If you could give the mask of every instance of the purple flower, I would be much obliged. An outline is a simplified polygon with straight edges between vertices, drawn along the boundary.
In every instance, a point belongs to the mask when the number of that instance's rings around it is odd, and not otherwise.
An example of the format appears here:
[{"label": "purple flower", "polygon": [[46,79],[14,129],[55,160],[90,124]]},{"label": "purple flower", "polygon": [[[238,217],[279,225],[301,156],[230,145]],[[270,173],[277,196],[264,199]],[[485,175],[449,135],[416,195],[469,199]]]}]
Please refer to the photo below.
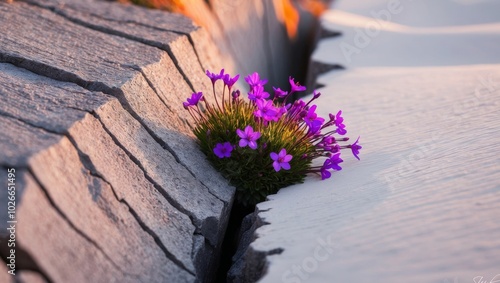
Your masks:
[{"label": "purple flower", "polygon": [[[304,118],[304,121],[307,123],[305,124],[310,123],[317,119],[317,113],[316,115],[315,111],[317,107],[318,106],[314,105],[310,107]],[[324,119],[323,118],[319,118],[322,119],[324,122]]]},{"label": "purple flower", "polygon": [[342,115],[342,111],[340,109],[336,115],[330,114],[329,113],[330,121],[326,124],[331,125],[335,124],[337,127],[336,132],[340,135],[345,135],[347,132],[345,128],[346,127],[343,123],[344,119],[341,115]]},{"label": "purple flower", "polygon": [[217,143],[213,151],[218,158],[229,158],[231,155],[231,151],[233,150],[233,146],[229,143],[231,142],[226,142],[224,143]]},{"label": "purple flower", "polygon": [[228,88],[232,88],[232,87],[239,78],[240,75],[238,74],[234,77],[232,78],[231,79],[229,74],[225,74],[227,75],[224,75],[222,79],[223,79],[224,84],[228,86]]},{"label": "purple flower", "polygon": [[310,107],[307,113],[304,118],[305,123],[309,126],[310,132],[313,134],[317,133],[320,130],[322,125],[324,121],[324,119],[320,117],[319,118],[315,112],[315,111],[317,107],[316,105],[312,105],[314,106]]},{"label": "purple flower", "polygon": [[281,169],[288,170],[290,169],[290,165],[289,163],[293,157],[292,156],[287,154],[286,149],[283,148],[278,154],[274,152],[271,152],[270,156],[273,161],[273,166],[276,172],[279,172]]},{"label": "purple flower", "polygon": [[256,72],[254,72],[254,73],[245,77],[245,81],[250,85],[248,86],[254,87],[259,85],[260,86],[264,86],[267,82],[267,80],[266,79],[260,80],[259,74]]},{"label": "purple flower", "polygon": [[274,92],[275,96],[275,97],[279,98],[283,98],[287,96],[288,92],[286,91],[284,91],[279,88],[277,88],[273,87]]},{"label": "purple flower", "polygon": [[272,120],[276,122],[279,121],[279,120],[283,115],[287,113],[287,109],[286,106],[282,106],[284,107],[276,108],[277,112],[275,116],[274,116]]},{"label": "purple flower", "polygon": [[240,91],[238,90],[236,90],[232,92],[232,94],[233,100],[237,100],[238,99],[240,95]]},{"label": "purple flower", "polygon": [[336,143],[336,141],[335,137],[328,135],[330,136],[326,136],[323,138],[323,142],[327,145],[333,144],[335,141]]},{"label": "purple flower", "polygon": [[290,77],[289,76],[289,81],[291,88],[291,93],[296,92],[298,92],[306,90],[306,88],[305,86],[301,86],[298,82],[294,82],[294,78]]},{"label": "purple flower", "polygon": [[313,99],[316,99],[320,97],[321,93],[320,92],[316,92],[316,90],[314,90],[313,93]]},{"label": "purple flower", "polygon": [[359,156],[358,158],[359,150],[363,148],[362,147],[361,145],[358,145],[358,142],[360,137],[358,137],[358,138],[354,144],[348,146],[348,148],[351,148],[353,155],[359,160],[360,160]]},{"label": "purple flower", "polygon": [[256,140],[260,138],[261,135],[260,132],[254,131],[252,127],[249,124],[243,131],[239,129],[235,130],[240,138],[239,145],[240,147],[244,147],[248,145],[250,148],[256,150],[257,146]]},{"label": "purple flower", "polygon": [[216,81],[223,78],[224,73],[224,69],[223,68],[220,72],[220,74],[211,73],[209,70],[206,70],[206,74],[211,80],[213,85],[214,85]]},{"label": "purple flower", "polygon": [[341,128],[345,128],[345,125],[343,123],[344,120],[342,116],[342,112],[343,111],[339,110],[335,117],[334,121],[336,126]]},{"label": "purple flower", "polygon": [[193,93],[190,98],[187,99],[187,102],[183,102],[183,105],[186,110],[189,106],[196,106],[200,100],[203,101],[203,93],[201,92],[197,92],[199,93]]},{"label": "purple flower", "polygon": [[332,153],[336,153],[340,151],[340,146],[338,144],[334,144],[332,145],[328,145],[324,146],[324,150],[328,151]]},{"label": "purple flower", "polygon": [[340,152],[339,152],[333,155],[328,159],[326,159],[330,161],[329,162],[328,168],[331,169],[339,171],[343,169],[338,165],[344,161],[340,158]]},{"label": "purple flower", "polygon": [[344,129],[346,128],[339,128],[341,127],[337,128],[336,133],[338,133],[340,135],[344,135],[348,132]]},{"label": "purple flower", "polygon": [[266,99],[271,95],[267,92],[265,92],[263,86],[259,85],[257,85],[252,88],[252,89],[248,94],[248,96],[249,100],[254,101],[260,100],[262,99]]},{"label": "purple flower", "polygon": [[290,108],[289,113],[288,115],[292,117],[293,117],[298,114],[298,113],[302,111],[306,104],[305,103],[303,100],[299,99],[299,100],[294,102],[292,106]]},{"label": "purple flower", "polygon": [[263,118],[264,120],[269,121],[273,120],[276,116],[278,113],[278,109],[276,109],[273,105],[272,99],[267,101],[264,99],[260,99],[262,100],[257,100],[256,103],[258,109],[254,113],[255,117]]},{"label": "purple flower", "polygon": [[325,165],[327,164],[328,160],[329,159],[326,159],[324,164],[321,168],[320,171],[322,179],[323,180],[327,179],[331,177],[331,173],[328,170]]},{"label": "purple flower", "polygon": [[343,169],[338,165],[344,161],[340,158],[340,152],[335,154],[329,158],[325,160],[323,165],[320,170],[321,175],[323,180],[327,179],[331,177],[331,173],[327,170],[331,169],[339,171]]}]

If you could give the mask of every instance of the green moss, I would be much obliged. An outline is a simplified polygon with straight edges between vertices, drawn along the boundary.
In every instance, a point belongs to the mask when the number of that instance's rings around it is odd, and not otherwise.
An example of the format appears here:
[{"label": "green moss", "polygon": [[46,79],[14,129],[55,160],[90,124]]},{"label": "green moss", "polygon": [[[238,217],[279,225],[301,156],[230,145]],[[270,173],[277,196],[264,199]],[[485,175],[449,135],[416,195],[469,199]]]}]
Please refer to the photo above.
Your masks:
[{"label": "green moss", "polygon": [[[306,139],[301,139],[306,133],[306,129],[299,129],[297,123],[290,123],[285,115],[279,121],[270,123],[266,126],[254,118],[255,106],[250,102],[239,100],[235,103],[226,102],[223,109],[212,107],[205,111],[203,120],[197,126],[194,131],[202,151],[206,154],[208,159],[237,189],[237,201],[244,205],[253,205],[264,200],[270,194],[274,194],[281,188],[297,183],[303,182],[311,162],[311,158],[303,158],[304,155],[314,151],[314,146]],[[247,147],[243,148],[238,146],[240,138],[236,133],[237,128],[243,130],[248,124],[256,131],[261,132],[261,137],[257,141],[258,147],[255,151]],[[292,169],[276,172],[272,165],[273,161],[270,157],[271,152],[279,152],[284,147],[293,157],[290,163]],[[235,146],[230,158],[219,158],[213,152],[214,145],[228,141]]]}]

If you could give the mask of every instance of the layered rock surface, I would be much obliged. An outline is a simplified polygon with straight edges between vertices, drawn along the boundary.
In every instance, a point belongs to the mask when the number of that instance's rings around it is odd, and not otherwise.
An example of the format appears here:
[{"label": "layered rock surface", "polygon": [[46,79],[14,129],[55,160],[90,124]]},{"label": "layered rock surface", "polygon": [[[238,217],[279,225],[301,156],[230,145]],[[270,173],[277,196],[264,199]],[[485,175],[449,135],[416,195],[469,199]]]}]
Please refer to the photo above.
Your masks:
[{"label": "layered rock surface", "polygon": [[[17,278],[23,282],[209,282],[214,275],[235,190],[212,168],[198,148],[191,133],[193,122],[182,107],[182,102],[194,90],[210,93],[212,87],[203,70],[224,68],[231,72],[232,62],[220,54],[209,35],[183,16],[127,5],[102,1],[50,0],[27,0],[7,4],[0,1],[0,121],[2,132],[0,136],[0,184],[7,185],[7,168],[15,168],[17,237]],[[1,190],[1,257],[7,256],[5,227],[8,216],[3,204],[7,202],[7,190]]]}]

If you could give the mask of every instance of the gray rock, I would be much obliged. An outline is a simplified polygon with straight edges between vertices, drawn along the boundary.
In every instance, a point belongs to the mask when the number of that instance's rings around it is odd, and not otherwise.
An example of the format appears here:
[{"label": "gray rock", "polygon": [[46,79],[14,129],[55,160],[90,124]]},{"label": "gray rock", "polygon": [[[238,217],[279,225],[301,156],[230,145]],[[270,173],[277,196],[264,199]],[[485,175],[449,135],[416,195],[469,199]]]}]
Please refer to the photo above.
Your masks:
[{"label": "gray rock", "polygon": [[[189,218],[170,205],[167,201],[144,176],[140,168],[132,162],[125,152],[118,147],[104,130],[99,122],[86,112],[76,109],[79,105],[87,111],[105,102],[111,103],[117,108],[123,110],[115,99],[100,93],[92,93],[70,83],[60,83],[17,68],[9,64],[0,64],[0,69],[4,75],[0,80],[0,84],[5,87],[0,93],[6,103],[1,106],[0,111],[36,126],[56,132],[67,133],[70,126],[77,122],[69,131],[72,138],[77,144],[83,155],[89,159],[89,164],[115,188],[120,200],[126,202],[137,216],[161,241],[168,253],[172,254],[173,259],[180,261],[194,273],[194,268],[191,258],[192,243],[190,239],[195,229]],[[129,123],[131,118],[125,121],[115,120],[114,123]],[[32,137],[27,140],[36,140]],[[83,103],[87,100],[88,104]]]},{"label": "gray rock", "polygon": [[[80,159],[89,159],[87,169],[96,170],[93,173],[105,179],[113,188],[119,201],[126,203],[132,213],[142,227],[160,243],[162,249],[170,259],[191,271],[195,272],[191,257],[193,243],[191,239],[195,229],[188,216],[175,208],[168,201],[145,176],[143,171],[132,161],[126,152],[115,143],[105,130],[100,122],[88,113],[85,118],[75,124],[68,132],[80,151]],[[136,121],[129,119],[114,119],[115,124],[128,125],[130,130],[137,130],[131,124]],[[124,112],[116,100],[105,105],[113,104],[115,109]],[[142,136],[137,136],[136,143],[151,137],[146,133]],[[170,194],[175,189],[165,186],[160,189]],[[114,118],[119,118],[117,114]],[[121,126],[126,130],[126,126]]]},{"label": "gray rock", "polygon": [[[43,151],[30,159],[30,168],[40,184],[46,191],[48,197],[58,209],[73,225],[102,251],[111,262],[136,280],[146,282],[159,281],[169,277],[172,281],[193,281],[193,275],[182,269],[169,259],[157,244],[152,236],[144,230],[129,211],[130,207],[118,199],[113,187],[103,180],[93,175],[81,164],[77,151],[67,138],[62,138],[59,143]],[[51,166],[42,166],[49,163]]]},{"label": "gray rock", "polygon": [[21,69],[10,64],[0,63],[0,98],[3,102],[0,106],[0,114],[22,120],[31,125],[45,129],[51,132],[63,134],[77,121],[83,118],[88,111],[92,111],[101,105],[111,100],[113,98],[100,92],[91,92],[72,83],[61,82],[37,75],[24,69]]},{"label": "gray rock", "polygon": [[[127,219],[127,227],[116,227],[114,233],[134,235],[136,229],[153,244],[160,243],[164,248],[156,246],[156,261],[166,267],[156,269],[158,277],[168,278],[178,265],[187,269],[177,274],[184,278],[192,278],[195,271],[191,257],[193,246],[191,240],[195,228],[187,216],[192,216],[198,232],[209,240],[215,250],[219,249],[226,225],[228,208],[232,201],[233,190],[212,168],[203,172],[206,179],[213,179],[209,189],[162,147],[168,147],[167,143],[157,137],[174,137],[177,142],[179,133],[187,134],[191,131],[185,120],[178,119],[182,101],[175,93],[180,92],[191,93],[190,89],[184,78],[166,52],[136,42],[84,28],[46,10],[21,3],[10,5],[0,4],[1,8],[21,18],[29,19],[30,12],[37,15],[35,24],[28,20],[25,26],[3,25],[6,36],[0,38],[5,43],[0,50],[0,59],[56,79],[70,81],[89,89],[97,89],[117,96],[134,117],[125,112],[116,100],[105,94],[86,90],[73,84],[56,82],[6,64],[0,65],[6,76],[0,81],[8,91],[0,92],[7,103],[0,108],[3,114],[14,118],[3,118],[12,135],[4,135],[2,143],[2,165],[27,166],[29,159],[45,149],[54,152],[52,157],[42,161],[49,163],[61,156],[69,156],[65,150],[54,150],[54,145],[64,137],[38,129],[63,134],[69,133],[81,151],[79,158],[89,162],[90,166],[51,168],[46,168],[39,163],[29,165],[37,177],[49,178],[44,169],[53,174],[62,169],[84,170],[96,170],[83,174],[93,186],[91,193],[96,197],[99,188],[117,189],[103,203],[99,211],[98,206],[90,208],[95,218],[104,217],[102,213],[112,219]],[[128,141],[120,140],[121,144],[130,145],[125,154],[112,140],[97,121],[86,113],[96,111],[97,106],[111,104],[108,109],[119,109],[126,119],[108,122],[109,129],[127,128],[128,122],[141,128],[142,136],[136,137],[129,128],[128,133],[133,138]],[[127,255],[116,251],[118,246],[131,245],[123,241],[104,242],[102,247],[116,265],[139,274],[147,265],[133,265]],[[171,132],[169,136],[162,135],[163,129],[145,123],[152,115],[147,111],[164,113],[170,104],[176,110],[170,112],[168,127]],[[73,216],[70,223],[89,233],[95,230],[84,218],[78,219],[77,215],[84,215],[83,211],[65,206],[64,211]],[[169,89],[158,88],[144,76],[156,77],[146,67],[159,72],[166,72],[170,78]],[[199,152],[189,157],[197,156],[208,165],[190,136],[185,137],[192,144],[191,149]],[[144,159],[140,150],[154,150],[158,158]],[[20,35],[12,33],[11,29],[22,31],[23,37],[14,42],[6,40]],[[61,38],[55,41],[55,46],[46,41],[55,31]],[[96,44],[103,53],[98,57],[90,56]],[[53,175],[46,185],[50,190],[56,189]],[[0,21],[11,21],[10,16],[2,13]],[[125,155],[131,152],[138,155],[130,157],[140,165],[135,164]],[[104,117],[108,113],[100,107],[99,114]],[[146,130],[134,119],[138,119],[147,126]],[[183,40],[187,48],[192,48],[188,40]],[[26,122],[34,127],[19,123],[16,119]],[[65,144],[64,149],[72,148],[72,144]],[[176,51],[181,52],[182,45],[178,44]],[[158,165],[151,161],[169,163]],[[218,198],[210,190],[220,193]],[[164,94],[162,102],[158,93]],[[143,105],[149,105],[144,113]],[[97,241],[97,235],[93,234],[93,240]],[[184,211],[179,212],[172,204]],[[97,140],[101,142],[97,145],[92,143]],[[36,86],[44,91],[37,92]],[[161,88],[167,85],[157,83]],[[148,152],[148,158],[155,154]],[[144,196],[140,190],[147,190]],[[151,128],[161,132],[156,134]],[[176,150],[186,150],[183,146]],[[188,164],[198,164],[194,161]],[[146,175],[140,169],[146,170]]]},{"label": "gray rock", "polygon": [[[14,276],[10,275],[8,272],[8,270],[6,264],[0,264],[0,280],[1,282],[10,283],[14,282]],[[2,221],[4,220],[2,219],[1,219]],[[3,178],[2,181],[4,180]]]},{"label": "gray rock", "polygon": [[61,138],[61,136],[49,133],[38,128],[28,127],[23,123],[13,118],[0,116],[0,125],[2,125],[2,133],[0,136],[0,165],[7,167],[23,167],[27,165],[30,157],[34,154],[57,143]]},{"label": "gray rock", "polygon": [[[103,253],[98,247],[79,231],[54,207],[44,191],[27,171],[19,169],[16,173],[16,187],[23,190],[15,195],[18,202],[16,209],[16,215],[18,222],[16,226],[16,254],[20,253],[21,249],[31,255],[46,275],[54,282],[134,282],[135,278],[118,269]],[[2,169],[0,177],[2,183],[6,182],[6,175]]]},{"label": "gray rock", "polygon": [[47,282],[40,273],[28,270],[23,271],[19,272],[18,277],[17,279],[19,283],[47,283]]}]

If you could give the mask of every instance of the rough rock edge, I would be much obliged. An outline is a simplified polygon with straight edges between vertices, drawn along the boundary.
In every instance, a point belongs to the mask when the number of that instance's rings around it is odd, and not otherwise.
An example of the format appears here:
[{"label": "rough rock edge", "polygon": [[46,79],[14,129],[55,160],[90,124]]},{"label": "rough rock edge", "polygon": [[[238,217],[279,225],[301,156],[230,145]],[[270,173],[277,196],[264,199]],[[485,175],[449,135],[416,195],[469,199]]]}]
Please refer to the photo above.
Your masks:
[{"label": "rough rock edge", "polygon": [[256,250],[252,247],[251,243],[258,239],[256,231],[259,227],[270,224],[259,216],[260,210],[256,209],[253,213],[246,216],[243,220],[238,239],[239,239],[238,248],[232,259],[232,265],[227,275],[227,282],[232,283],[249,283],[256,282],[264,276],[267,271],[268,265],[267,256],[281,253],[284,249],[278,248],[267,251],[262,251]]},{"label": "rough rock edge", "polygon": [[[16,67],[21,67],[21,68],[23,67],[18,65],[18,64],[14,64],[18,66]],[[73,80],[64,80],[67,81],[72,81],[75,82]],[[43,74],[38,74],[41,75],[43,76]],[[193,250],[193,252],[197,252],[195,251]],[[26,121],[21,121],[24,122]],[[43,129],[46,130],[48,129]],[[10,61],[9,59],[8,61]],[[177,65],[176,67],[178,67]],[[49,130],[48,132],[50,132]],[[11,61],[11,63],[12,63],[12,62]],[[200,63],[201,63],[201,62],[200,61]],[[49,68],[50,68],[50,67],[49,66]],[[33,125],[32,124],[32,126],[33,126]],[[226,202],[226,204],[227,204],[227,203]],[[194,245],[193,244],[193,246],[194,246]]]}]

